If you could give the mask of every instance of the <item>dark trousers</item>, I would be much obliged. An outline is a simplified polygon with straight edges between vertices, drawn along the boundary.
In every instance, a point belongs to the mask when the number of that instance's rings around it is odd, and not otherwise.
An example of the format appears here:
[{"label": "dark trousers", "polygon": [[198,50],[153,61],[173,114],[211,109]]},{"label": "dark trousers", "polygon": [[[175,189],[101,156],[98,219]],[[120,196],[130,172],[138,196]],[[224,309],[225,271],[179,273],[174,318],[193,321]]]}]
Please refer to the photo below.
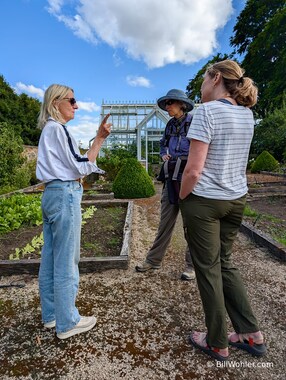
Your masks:
[{"label": "dark trousers", "polygon": [[246,200],[245,196],[236,200],[217,200],[204,198],[190,194],[186,199],[179,202],[183,218],[185,234],[191,252],[199,290],[204,310],[207,330],[207,343],[211,346],[222,348],[228,347],[226,316],[226,310],[237,333],[247,333],[259,331],[256,318],[253,313],[238,269],[234,267],[231,261],[231,250],[242,220]]},{"label": "dark trousers", "polygon": [[[160,265],[164,257],[169,244],[171,240],[172,235],[178,215],[180,211],[178,204],[171,204],[169,200],[168,193],[168,189],[165,184],[162,191],[161,202],[161,208],[160,221],[157,234],[152,246],[148,252],[146,259],[146,262],[156,265]],[[186,266],[187,269],[193,268],[192,260],[191,255],[189,251],[187,243],[186,244],[185,256]]]}]

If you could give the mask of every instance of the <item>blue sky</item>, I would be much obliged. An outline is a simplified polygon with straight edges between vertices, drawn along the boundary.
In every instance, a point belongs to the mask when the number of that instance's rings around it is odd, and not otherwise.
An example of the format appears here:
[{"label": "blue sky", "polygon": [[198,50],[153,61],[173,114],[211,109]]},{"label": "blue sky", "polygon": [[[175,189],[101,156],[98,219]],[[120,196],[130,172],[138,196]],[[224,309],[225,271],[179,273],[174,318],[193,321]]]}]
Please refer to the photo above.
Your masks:
[{"label": "blue sky", "polygon": [[238,16],[245,5],[246,0],[79,0],[1,0],[0,49],[0,73],[17,93],[23,92],[41,100],[45,89],[52,83],[66,84],[74,89],[79,108],[74,120],[67,125],[74,137],[85,146],[96,133],[98,125],[102,101],[129,102],[154,101],[165,94],[171,87],[185,90],[189,81],[212,56],[218,53],[230,53],[229,39]]}]

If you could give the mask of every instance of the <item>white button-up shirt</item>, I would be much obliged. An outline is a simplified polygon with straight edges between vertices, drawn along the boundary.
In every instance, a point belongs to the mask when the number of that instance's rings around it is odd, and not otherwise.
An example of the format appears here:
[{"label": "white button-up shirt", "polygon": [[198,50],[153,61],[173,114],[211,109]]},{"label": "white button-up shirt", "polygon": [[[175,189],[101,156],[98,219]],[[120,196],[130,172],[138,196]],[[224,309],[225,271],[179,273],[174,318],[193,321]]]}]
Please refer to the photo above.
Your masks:
[{"label": "white button-up shirt", "polygon": [[42,131],[38,147],[38,155],[36,171],[36,175],[39,180],[43,182],[49,182],[56,179],[64,181],[81,178],[94,172],[97,173],[104,174],[104,171],[98,168],[95,162],[90,162],[86,154],[82,156],[72,135],[69,134],[66,127],[50,117]]}]

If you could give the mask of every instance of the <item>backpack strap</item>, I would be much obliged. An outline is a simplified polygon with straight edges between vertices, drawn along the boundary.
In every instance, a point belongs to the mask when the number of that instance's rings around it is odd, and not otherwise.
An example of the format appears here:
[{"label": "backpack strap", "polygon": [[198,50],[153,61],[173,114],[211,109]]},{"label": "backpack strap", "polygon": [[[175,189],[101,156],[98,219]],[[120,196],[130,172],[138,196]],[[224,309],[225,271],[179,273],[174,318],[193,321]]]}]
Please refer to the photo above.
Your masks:
[{"label": "backpack strap", "polygon": [[169,146],[169,142],[171,135],[171,121],[170,119],[167,123],[166,127],[165,128],[165,147],[168,147]]},{"label": "backpack strap", "polygon": [[[180,145],[181,137],[184,136],[184,138],[187,134],[191,123],[192,117],[192,115],[188,114],[186,116],[179,127],[176,132],[172,132],[172,126],[174,125],[171,125],[172,119],[168,121],[168,122],[165,129],[165,147],[168,147],[169,145],[169,141],[171,137],[179,137],[179,139],[176,150],[178,150]],[[184,132],[181,132],[182,125],[184,128]]]}]

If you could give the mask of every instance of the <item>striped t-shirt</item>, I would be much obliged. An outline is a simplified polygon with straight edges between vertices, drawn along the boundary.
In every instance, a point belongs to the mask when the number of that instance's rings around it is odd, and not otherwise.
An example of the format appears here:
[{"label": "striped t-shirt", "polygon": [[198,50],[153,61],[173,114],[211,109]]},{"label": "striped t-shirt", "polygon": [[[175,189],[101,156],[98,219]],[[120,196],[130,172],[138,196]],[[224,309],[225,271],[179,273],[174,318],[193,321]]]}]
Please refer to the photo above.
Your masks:
[{"label": "striped t-shirt", "polygon": [[252,111],[248,108],[224,103],[220,101],[212,101],[203,104],[196,110],[187,136],[190,140],[195,139],[210,144],[202,174],[198,182],[194,188],[193,194],[207,198],[223,200],[232,200],[237,199],[246,194],[248,190],[246,175],[246,169],[251,141],[253,136],[254,126],[254,120]]}]

